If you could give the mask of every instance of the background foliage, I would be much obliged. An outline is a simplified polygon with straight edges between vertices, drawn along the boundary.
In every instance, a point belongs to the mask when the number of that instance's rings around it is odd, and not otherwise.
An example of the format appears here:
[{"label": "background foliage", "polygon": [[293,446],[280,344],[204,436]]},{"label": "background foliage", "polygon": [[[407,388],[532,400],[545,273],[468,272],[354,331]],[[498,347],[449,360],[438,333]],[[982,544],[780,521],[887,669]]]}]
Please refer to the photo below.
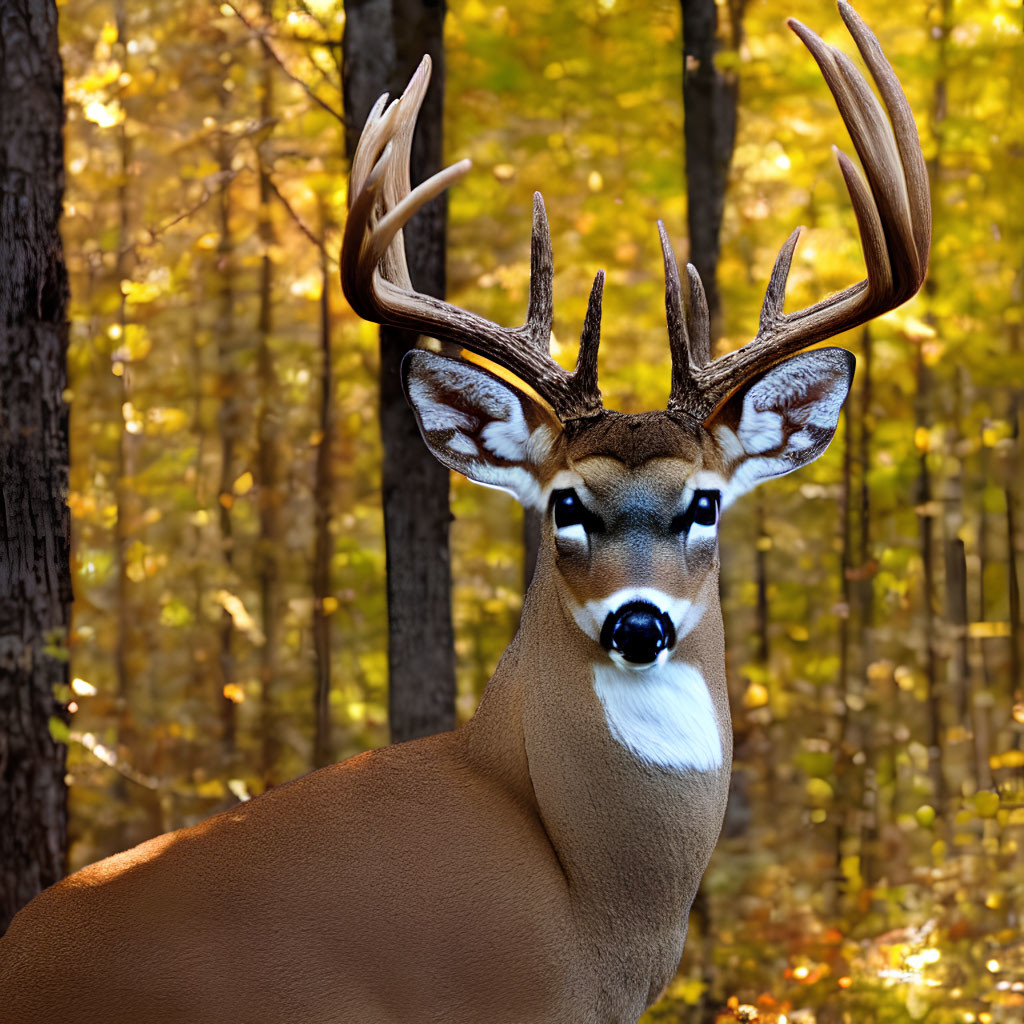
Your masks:
[{"label": "background foliage", "polygon": [[[76,587],[69,750],[74,868],[307,770],[313,761],[313,616],[327,615],[331,628],[331,753],[338,759],[386,740],[386,638],[375,402],[376,330],[356,319],[338,294],[336,259],[346,194],[338,68],[343,11],[336,0],[261,3],[63,1],[61,11],[68,98],[66,246],[73,286],[71,376]],[[863,1],[860,7],[897,69],[916,114],[933,181],[935,238],[929,284],[915,301],[840,342],[859,354],[858,378],[835,444],[811,469],[770,484],[730,513],[723,530],[723,590],[737,746],[734,798],[678,979],[649,1019],[804,1021],[1023,1021],[1024,700],[1019,590],[1022,239],[1019,183],[1024,132],[1021,0]],[[523,0],[513,5],[453,0],[448,19],[447,150],[477,167],[451,197],[450,298],[501,323],[519,322],[526,305],[530,195],[544,190],[556,251],[556,352],[571,362],[593,272],[608,269],[600,376],[608,405],[630,411],[662,405],[669,390],[657,217],[685,256],[679,6],[671,2]],[[814,64],[783,24],[793,14],[850,51],[834,8],[820,0],[755,0],[722,16],[726,47],[718,64],[740,78],[739,130],[722,236],[723,352],[750,338],[775,251],[797,222],[809,226],[790,275],[789,308],[800,307],[863,276],[853,218],[828,146],[849,144]],[[467,718],[518,618],[521,584],[519,512],[505,496],[452,479],[460,717]],[[330,508],[330,595],[313,605],[316,502]],[[319,390],[323,322],[330,324],[334,386],[324,421]],[[329,491],[315,466],[325,444],[332,469]],[[272,628],[256,613],[269,592]]]}]

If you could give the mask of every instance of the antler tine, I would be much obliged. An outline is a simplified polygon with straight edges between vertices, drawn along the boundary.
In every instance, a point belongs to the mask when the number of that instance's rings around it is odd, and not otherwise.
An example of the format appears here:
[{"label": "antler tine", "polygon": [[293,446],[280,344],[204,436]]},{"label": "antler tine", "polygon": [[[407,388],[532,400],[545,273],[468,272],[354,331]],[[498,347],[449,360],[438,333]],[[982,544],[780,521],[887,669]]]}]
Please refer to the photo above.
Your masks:
[{"label": "antler tine", "polygon": [[[425,56],[402,96],[388,106],[384,95],[371,110],[353,158],[350,189],[350,209],[344,232],[341,262],[342,288],[351,306],[362,318],[450,341],[500,364],[527,383],[548,402],[562,421],[599,412],[602,404],[596,382],[597,325],[584,332],[594,339],[581,354],[577,373],[571,374],[550,357],[553,266],[550,239],[543,201],[538,193],[534,199],[530,295],[527,321],[522,327],[506,328],[413,288],[407,269],[402,229],[416,211],[469,171],[471,161],[463,160],[441,171],[412,189],[409,174],[409,159],[417,115],[429,82],[431,63]],[[600,293],[596,301],[596,318],[600,318]]]},{"label": "antler tine", "polygon": [[847,156],[835,150],[858,224],[867,273],[866,279],[805,309],[787,315],[783,311],[786,281],[800,229],[794,232],[780,251],[766,292],[757,336],[740,350],[728,354],[695,373],[699,396],[686,411],[705,419],[746,380],[800,349],[852,328],[903,303],[918,291],[926,274],[931,233],[931,216],[927,171],[909,104],[874,35],[845,0],[839,0],[839,12],[853,37],[882,97],[884,108],[848,57],[826,44],[812,31],[793,19],[787,22],[813,55],[831,91],[864,168],[866,183]]},{"label": "antler tine", "polygon": [[690,350],[691,362],[697,369],[707,365],[711,359],[710,312],[702,280],[694,264],[686,263],[689,285],[689,299],[687,303],[687,311],[690,341]]},{"label": "antler tine", "polygon": [[573,417],[579,419],[598,414],[602,411],[602,396],[598,383],[598,353],[602,313],[602,301],[605,278],[605,270],[598,270],[589,297],[576,365],[571,378],[571,386],[578,410]]},{"label": "antler tine", "polygon": [[545,205],[540,191],[534,193],[531,238],[530,292],[526,322],[523,329],[531,344],[547,353],[550,349],[550,339],[553,322],[553,255]]},{"label": "antler tine", "polygon": [[690,344],[681,283],[677,261],[663,222],[659,219],[657,223],[663,255],[665,282],[665,305],[672,366],[669,408],[694,385],[690,370]]},{"label": "antler tine", "polygon": [[710,363],[710,320],[706,297],[698,272],[692,264],[687,264],[688,295],[683,293],[677,262],[663,222],[659,220],[658,224],[665,269],[665,301],[672,365],[671,387],[668,407],[669,411],[684,411],[692,401],[691,393],[699,390],[693,371]]}]

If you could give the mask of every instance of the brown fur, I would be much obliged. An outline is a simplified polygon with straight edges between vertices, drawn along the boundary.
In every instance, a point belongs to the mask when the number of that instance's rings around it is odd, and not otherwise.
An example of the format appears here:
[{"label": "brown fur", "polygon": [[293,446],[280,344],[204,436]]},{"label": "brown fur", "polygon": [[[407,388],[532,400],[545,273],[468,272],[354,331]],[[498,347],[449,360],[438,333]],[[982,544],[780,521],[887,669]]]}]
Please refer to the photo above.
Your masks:
[{"label": "brown fur", "polygon": [[[458,731],[368,753],[294,781],[187,830],[169,834],[87,868],[45,892],[18,915],[0,946],[0,986],[5,1024],[137,1024],[144,1021],[289,1022],[634,1022],[671,979],[682,952],[690,904],[718,836],[727,797],[731,744],[720,612],[717,607],[717,555],[697,572],[672,556],[663,532],[687,475],[704,457],[699,432],[662,414],[612,417],[554,446],[540,476],[569,468],[585,474],[598,507],[608,519],[608,535],[589,565],[571,568],[556,550],[549,523],[519,632],[502,658],[475,717]],[[680,773],[645,766],[612,739],[592,684],[592,664],[602,654],[571,619],[570,603],[625,581],[678,593],[704,589],[712,607],[675,653],[703,671],[713,699],[725,760],[718,771]]]}]

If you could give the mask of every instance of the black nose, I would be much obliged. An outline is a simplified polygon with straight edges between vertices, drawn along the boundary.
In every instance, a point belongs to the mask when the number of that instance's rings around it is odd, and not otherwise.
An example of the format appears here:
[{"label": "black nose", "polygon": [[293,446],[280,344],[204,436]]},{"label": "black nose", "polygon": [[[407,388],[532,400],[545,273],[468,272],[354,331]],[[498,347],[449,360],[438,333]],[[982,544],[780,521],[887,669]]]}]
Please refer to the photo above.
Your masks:
[{"label": "black nose", "polygon": [[625,660],[637,664],[649,664],[655,661],[660,652],[675,644],[675,631],[671,620],[666,614],[647,602],[638,601],[626,604],[608,615],[602,629],[600,640],[606,650],[619,652]]}]

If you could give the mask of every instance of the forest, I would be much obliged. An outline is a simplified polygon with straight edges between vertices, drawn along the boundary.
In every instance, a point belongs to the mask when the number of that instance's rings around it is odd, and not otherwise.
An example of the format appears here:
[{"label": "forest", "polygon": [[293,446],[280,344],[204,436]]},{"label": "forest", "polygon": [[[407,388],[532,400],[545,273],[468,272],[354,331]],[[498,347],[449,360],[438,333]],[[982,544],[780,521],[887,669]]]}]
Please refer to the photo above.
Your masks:
[{"label": "forest", "polygon": [[[73,610],[51,738],[67,749],[68,871],[257,795],[278,783],[430,726],[393,727],[386,569],[379,329],[359,318],[342,298],[338,268],[353,131],[342,0],[57,0],[66,110],[63,242],[70,285],[68,367]],[[1024,638],[1019,585],[1024,489],[1024,204],[1024,8],[1019,0],[861,0],[857,9],[878,35],[914,110],[931,185],[934,231],[928,280],[912,301],[836,341],[858,357],[853,387],[828,453],[806,470],[767,483],[725,513],[721,534],[723,607],[736,756],[725,829],[702,885],[680,971],[645,1023],[1024,1022]],[[528,299],[532,193],[543,192],[555,251],[553,355],[570,368],[594,273],[607,271],[600,373],[606,406],[628,412],[664,408],[669,382],[659,218],[682,260],[691,230],[683,82],[701,63],[684,49],[685,0],[447,0],[438,83],[445,164],[469,156],[474,169],[448,193],[447,298],[500,324],[521,324]],[[865,276],[857,227],[831,146],[850,149],[844,127],[815,64],[784,23],[794,16],[849,53],[854,51],[829,0],[717,0],[713,68],[736,133],[724,143],[724,209],[704,267],[716,355],[753,338],[775,254],[797,224],[806,227],[790,273],[786,309],[801,309]],[[453,688],[445,714],[466,721],[520,619],[531,524],[509,496],[450,475]]]}]

